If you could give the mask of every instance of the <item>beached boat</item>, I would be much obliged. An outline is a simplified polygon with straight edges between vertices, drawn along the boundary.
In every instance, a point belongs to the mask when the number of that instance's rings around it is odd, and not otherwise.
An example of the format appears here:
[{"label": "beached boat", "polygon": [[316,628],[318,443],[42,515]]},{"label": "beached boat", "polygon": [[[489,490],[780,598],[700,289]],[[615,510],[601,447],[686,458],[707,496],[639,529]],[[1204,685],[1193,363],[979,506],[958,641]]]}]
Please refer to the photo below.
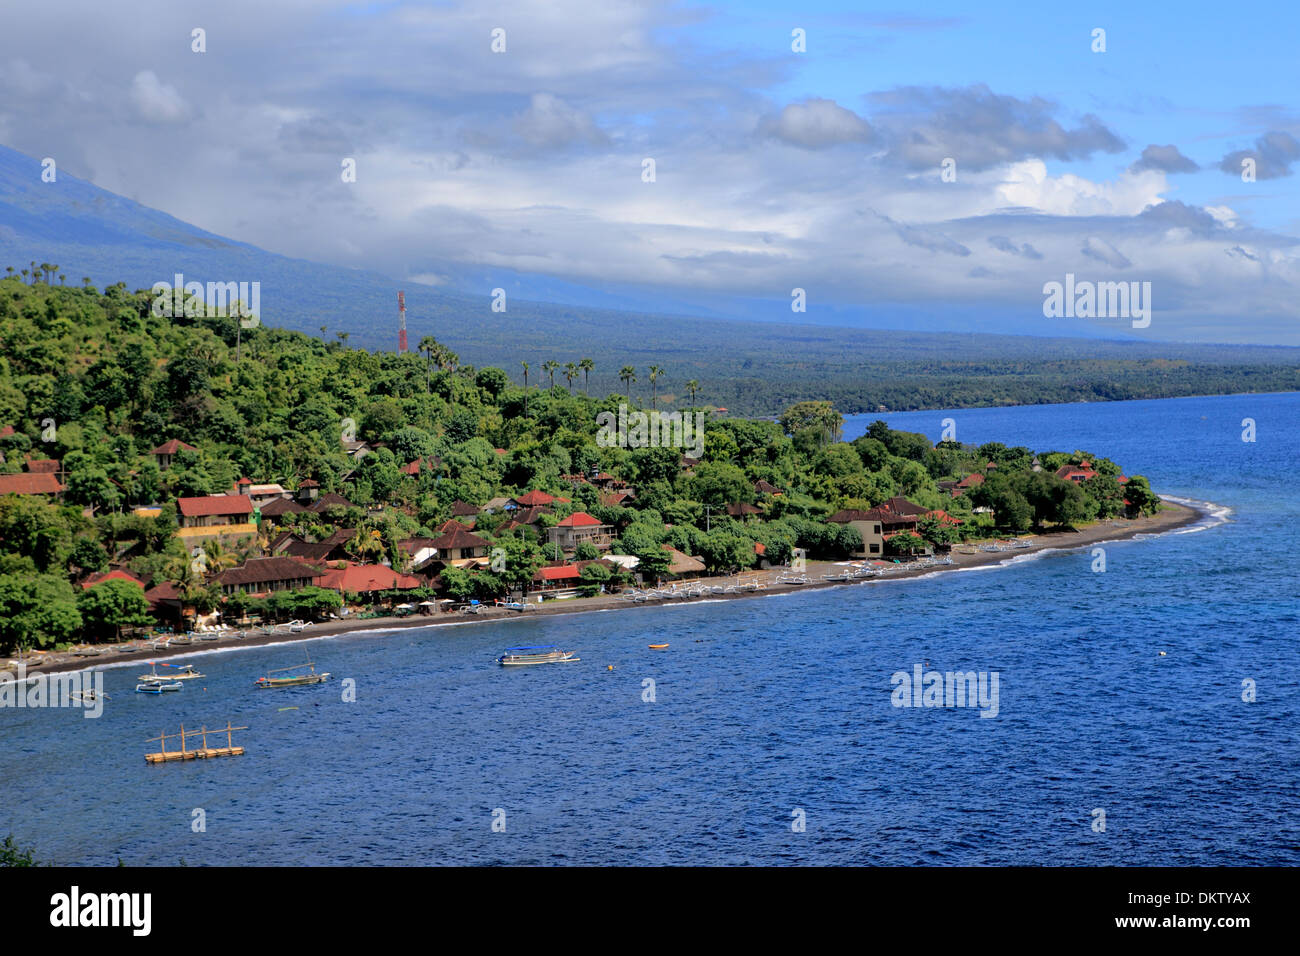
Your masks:
[{"label": "beached boat", "polygon": [[573,651],[563,651],[554,646],[529,646],[508,648],[505,653],[496,662],[503,666],[516,666],[565,662],[575,662],[579,660]]},{"label": "beached boat", "polygon": [[139,693],[160,694],[166,692],[178,692],[182,690],[184,686],[181,682],[168,683],[153,682],[149,683],[136,684],[135,691]]},{"label": "beached boat", "polygon": [[[164,663],[160,665],[155,662],[151,662],[153,669],[151,673],[139,676],[137,680],[142,683],[148,684],[189,680],[204,678],[204,674],[196,672],[193,665],[171,665]],[[156,671],[158,666],[172,669],[175,673],[165,674],[160,674]]]},{"label": "beached boat", "polygon": [[[313,663],[309,661],[302,665],[296,665],[292,667],[269,671],[267,675],[260,678],[255,682],[256,686],[263,689],[310,685],[325,682],[331,675],[327,672],[316,672]],[[307,667],[307,673],[293,674],[283,677],[270,677],[271,674],[292,672],[300,670]]]}]

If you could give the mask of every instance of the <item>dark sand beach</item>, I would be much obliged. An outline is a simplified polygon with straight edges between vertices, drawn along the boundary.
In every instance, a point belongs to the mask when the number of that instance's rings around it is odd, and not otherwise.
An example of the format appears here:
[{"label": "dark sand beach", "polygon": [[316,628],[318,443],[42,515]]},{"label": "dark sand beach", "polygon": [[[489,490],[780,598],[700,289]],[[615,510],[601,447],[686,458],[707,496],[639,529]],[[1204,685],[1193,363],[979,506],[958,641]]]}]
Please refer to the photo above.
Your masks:
[{"label": "dark sand beach", "polygon": [[[1168,501],[1158,515],[1131,520],[1119,519],[1104,520],[1073,531],[1055,531],[1023,536],[1030,546],[1008,551],[988,552],[975,548],[974,553],[952,550],[952,565],[896,565],[877,576],[853,582],[824,581],[821,576],[845,571],[845,562],[808,561],[805,574],[810,584],[777,583],[787,569],[775,568],[722,577],[694,579],[691,584],[726,586],[742,579],[762,583],[763,589],[725,594],[711,593],[694,598],[682,597],[655,599],[633,604],[626,593],[559,600],[529,605],[525,612],[484,606],[477,614],[436,612],[430,615],[417,614],[405,617],[348,618],[312,624],[298,632],[251,633],[243,638],[226,635],[210,641],[195,639],[190,643],[154,649],[137,645],[135,653],[121,653],[119,645],[102,645],[96,657],[75,657],[72,652],[34,653],[26,662],[27,674],[63,672],[131,662],[144,662],[229,648],[278,644],[366,630],[389,630],[435,626],[473,626],[521,616],[558,615],[621,608],[631,610],[663,604],[754,598],[795,591],[838,586],[879,586],[890,581],[998,564],[1043,551],[1080,549],[1102,542],[1165,533],[1193,523],[1205,516],[1207,512]],[[11,659],[3,665],[12,671],[15,662]]]}]

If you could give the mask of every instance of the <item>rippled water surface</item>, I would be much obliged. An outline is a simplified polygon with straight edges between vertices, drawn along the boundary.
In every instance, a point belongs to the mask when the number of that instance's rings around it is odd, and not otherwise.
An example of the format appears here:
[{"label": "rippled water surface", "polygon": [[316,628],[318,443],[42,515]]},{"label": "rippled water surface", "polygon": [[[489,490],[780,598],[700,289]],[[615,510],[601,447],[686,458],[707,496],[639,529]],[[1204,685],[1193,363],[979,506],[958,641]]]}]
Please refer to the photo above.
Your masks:
[{"label": "rippled water surface", "polygon": [[[1289,394],[866,416],[849,420],[846,436],[860,434],[873,417],[939,439],[944,417],[956,419],[958,439],[1107,454],[1166,494],[1218,503],[1231,511],[1193,531],[1107,545],[1107,572],[1093,573],[1087,551],[1050,553],[1000,568],[762,598],[338,637],[301,644],[209,654],[193,659],[209,677],[161,698],[131,693],[140,666],[105,671],[111,701],[98,721],[71,710],[0,710],[0,829],[48,860],[67,863],[312,864],[566,863],[1195,864],[1300,864],[1297,545],[1300,396]],[[932,669],[999,672],[998,716],[982,719],[977,708],[895,708],[890,676],[926,662]],[[229,720],[246,725],[242,758],[146,766],[147,736]],[[551,643],[580,651],[580,663],[505,671],[492,661],[506,645]],[[337,679],[323,686],[268,692],[251,687],[263,672],[303,661],[304,649]],[[343,702],[339,677],[356,680],[356,703]],[[1239,440],[1245,417],[1257,421],[1258,441]],[[206,832],[191,832],[195,809],[205,811]],[[1257,701],[1241,700],[1246,679],[1256,681]],[[1105,810],[1106,830],[1093,832],[1093,809]],[[504,811],[505,832],[493,832],[493,811]],[[796,808],[807,829],[793,832]]]}]

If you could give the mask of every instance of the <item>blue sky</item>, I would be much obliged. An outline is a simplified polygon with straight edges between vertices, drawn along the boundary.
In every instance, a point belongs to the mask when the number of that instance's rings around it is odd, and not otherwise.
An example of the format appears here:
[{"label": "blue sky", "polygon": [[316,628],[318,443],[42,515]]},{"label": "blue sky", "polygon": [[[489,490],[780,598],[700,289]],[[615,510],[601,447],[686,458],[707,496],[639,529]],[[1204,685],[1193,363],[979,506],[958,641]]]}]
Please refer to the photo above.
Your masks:
[{"label": "blue sky", "polygon": [[[1300,149],[1294,9],[1181,3],[1088,5],[928,4],[923,13],[843,2],[688,4],[650,0],[347,3],[342,0],[232,0],[217,7],[187,0],[133,0],[130,18],[96,0],[51,0],[39,17],[10,18],[0,42],[0,142],[208,230],[285,254],[388,273],[399,281],[562,301],[789,321],[886,327],[1300,344],[1300,217],[1296,189]],[[1151,283],[1153,322],[1142,330],[1115,319],[1046,319],[1043,287],[1070,274],[1095,282]],[[1257,161],[1257,181],[1241,181],[1238,153]],[[357,182],[340,182],[340,163],[355,158]],[[192,28],[207,30],[206,52],[191,52]],[[790,312],[793,289],[806,290],[807,313]],[[792,29],[806,30],[807,52],[791,51]],[[1106,53],[1092,52],[1094,27],[1106,30]],[[508,35],[504,53],[489,49],[495,27]],[[943,159],[955,161],[955,179],[940,177]],[[657,164],[653,183],[641,176],[645,159]]]}]

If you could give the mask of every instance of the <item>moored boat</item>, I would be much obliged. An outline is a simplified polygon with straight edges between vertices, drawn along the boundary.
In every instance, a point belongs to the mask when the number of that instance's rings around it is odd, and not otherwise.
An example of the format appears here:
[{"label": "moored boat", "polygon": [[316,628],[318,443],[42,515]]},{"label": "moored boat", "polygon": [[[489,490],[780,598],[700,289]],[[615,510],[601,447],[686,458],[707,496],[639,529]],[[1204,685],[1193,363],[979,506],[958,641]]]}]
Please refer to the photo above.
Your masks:
[{"label": "moored boat", "polygon": [[153,669],[150,673],[140,676],[136,679],[142,683],[149,684],[199,679],[206,676],[196,671],[193,665],[171,665],[164,663],[160,666],[173,669],[176,673],[168,674],[159,674],[156,669],[160,665],[156,662],[151,662]]},{"label": "moored boat", "polygon": [[[269,671],[267,675],[258,679],[255,683],[258,688],[265,689],[310,685],[325,682],[330,678],[330,672],[315,672],[314,663],[309,661],[302,665],[296,665],[292,667]],[[285,673],[300,670],[307,667],[307,673],[293,674],[283,677],[271,677],[270,674]]]},{"label": "moored boat", "polygon": [[184,685],[180,682],[170,683],[153,682],[149,683],[136,684],[135,691],[139,693],[160,694],[166,692],[178,692],[182,690]]},{"label": "moored boat", "polygon": [[517,666],[566,662],[576,662],[580,660],[574,651],[563,651],[552,645],[545,646],[531,646],[507,648],[506,652],[496,660],[501,666]]}]

